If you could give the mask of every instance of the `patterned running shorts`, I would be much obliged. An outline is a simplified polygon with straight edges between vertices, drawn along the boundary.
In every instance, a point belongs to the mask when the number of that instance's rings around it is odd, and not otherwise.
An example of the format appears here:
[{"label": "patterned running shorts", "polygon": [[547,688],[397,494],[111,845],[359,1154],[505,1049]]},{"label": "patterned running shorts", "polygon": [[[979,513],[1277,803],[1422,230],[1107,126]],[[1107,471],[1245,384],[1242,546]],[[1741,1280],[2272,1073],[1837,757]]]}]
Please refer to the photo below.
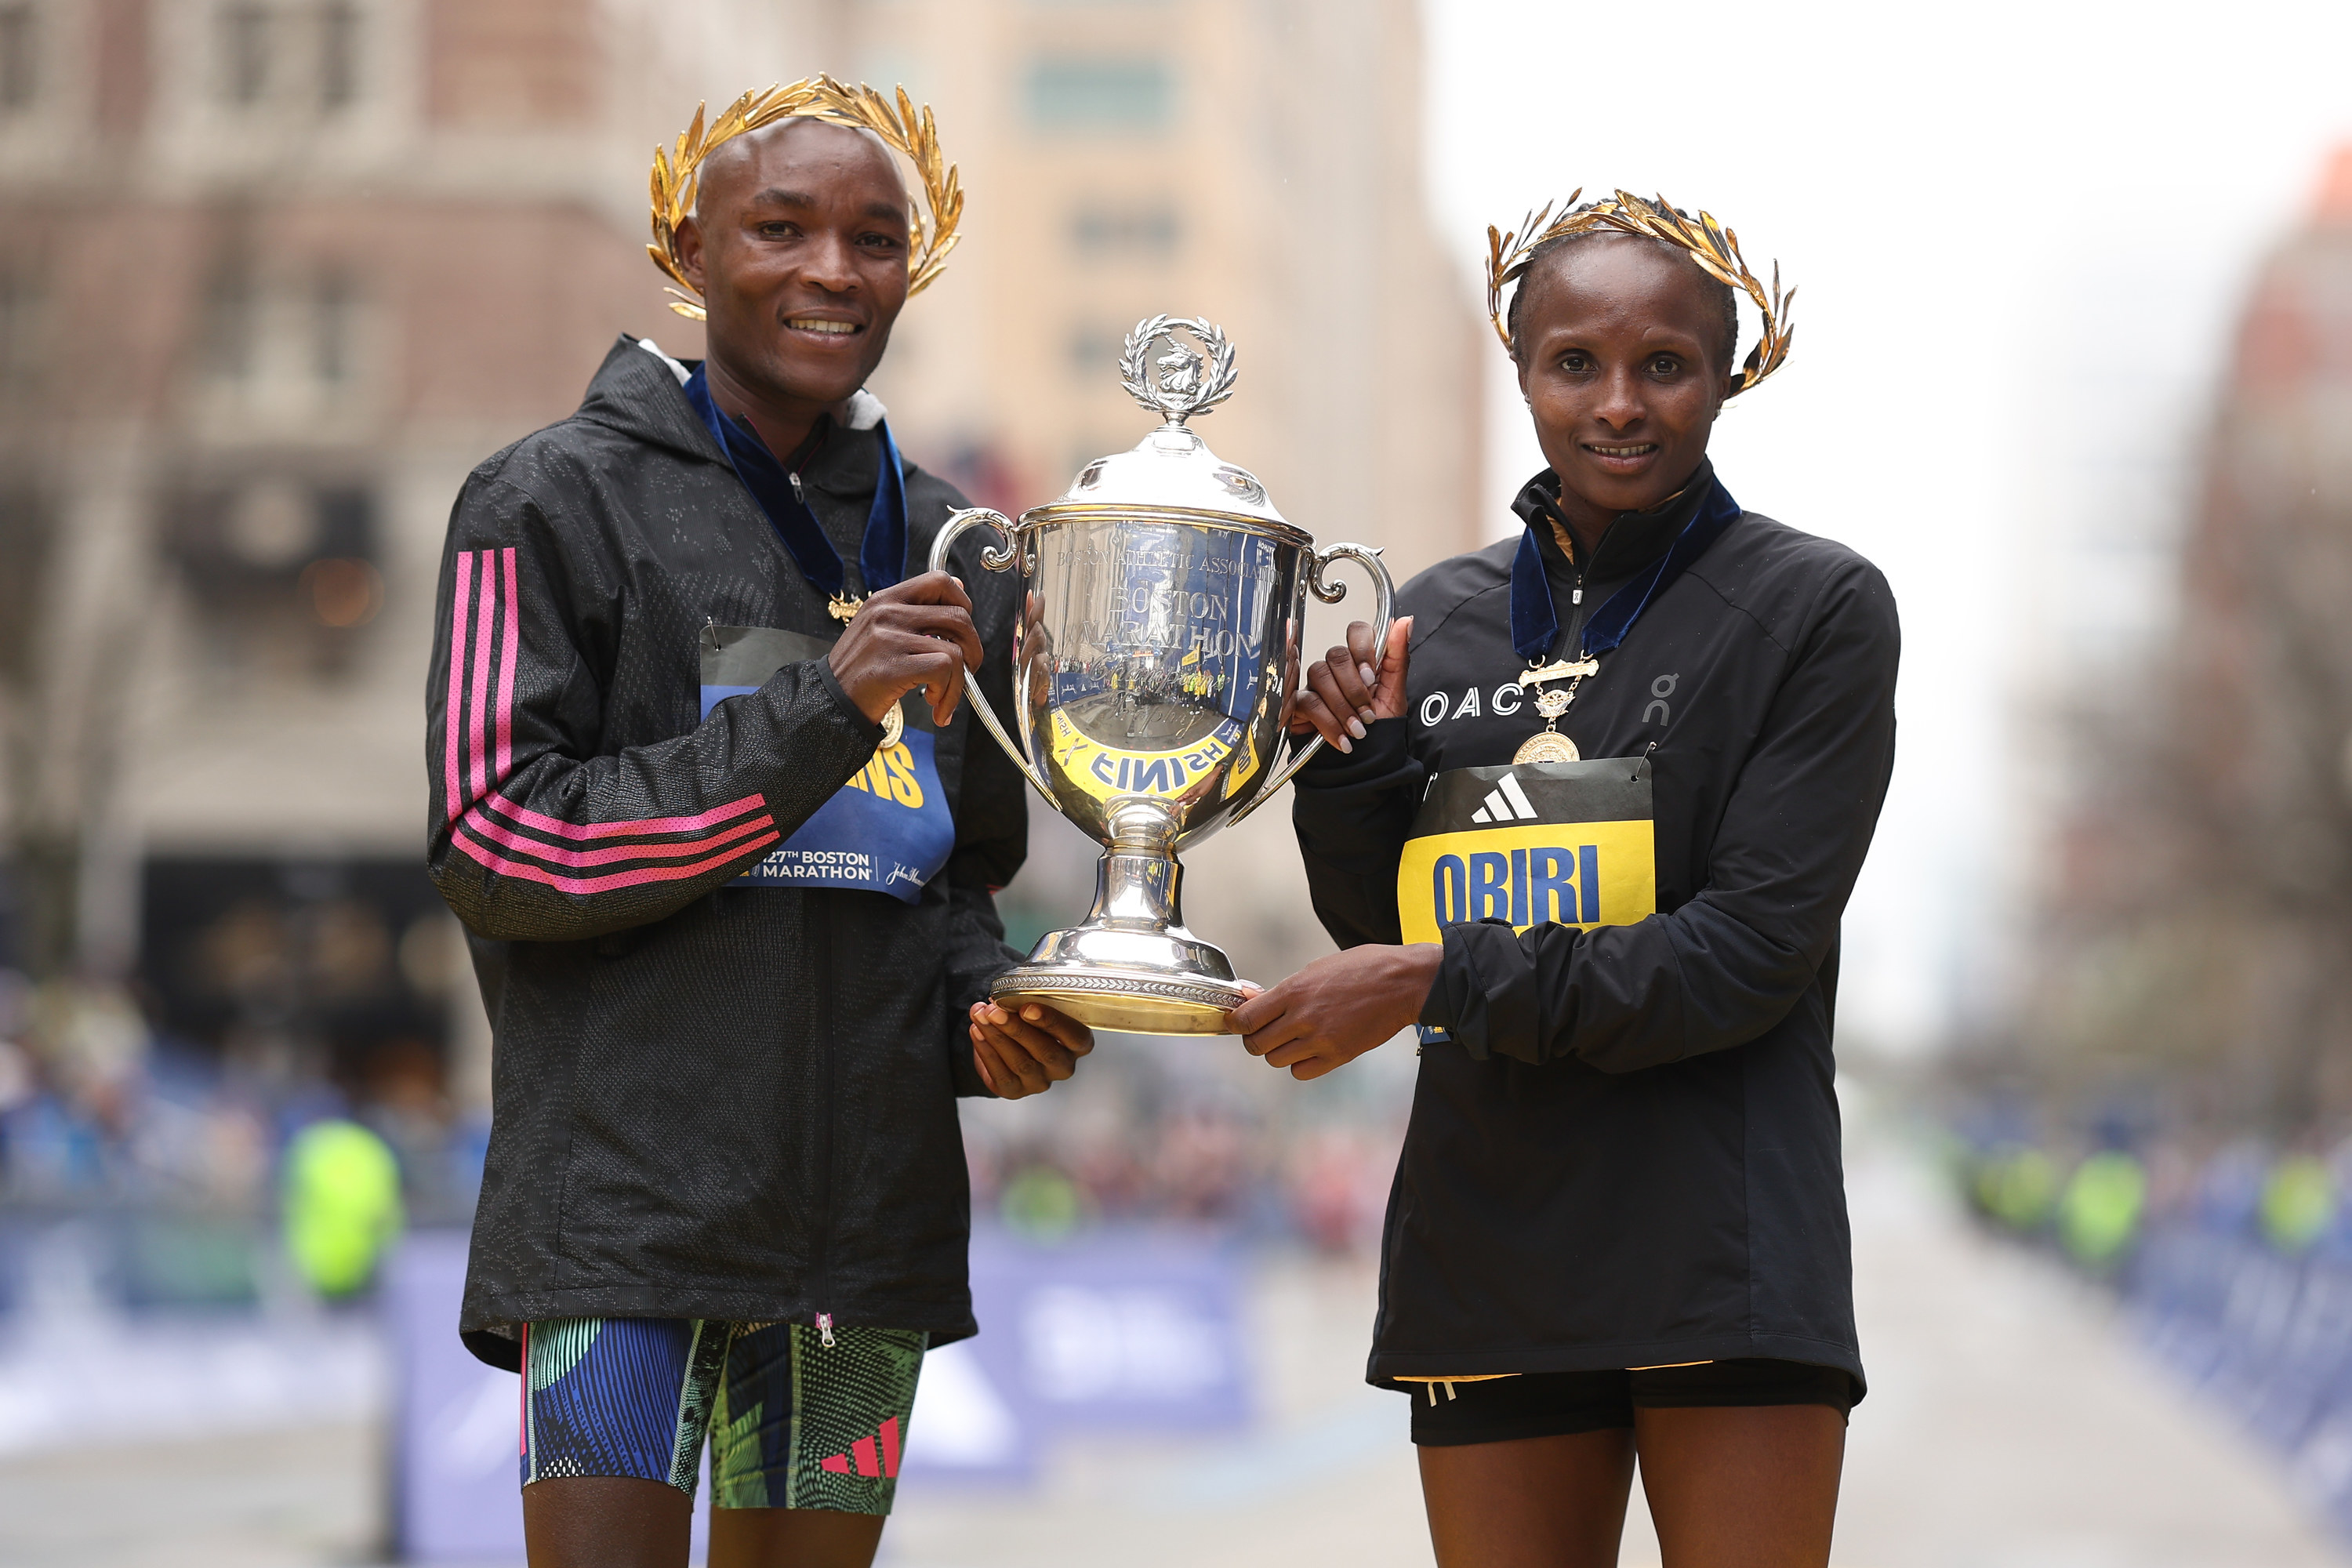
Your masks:
[{"label": "patterned running shorts", "polygon": [[662,1481],[694,1495],[706,1433],[711,1445],[715,1507],[794,1508],[887,1516],[892,1508],[900,1455],[929,1335],[920,1331],[836,1327],[827,1336],[806,1325],[697,1319],[553,1319],[526,1325],[521,1483],[572,1477],[626,1477]]}]

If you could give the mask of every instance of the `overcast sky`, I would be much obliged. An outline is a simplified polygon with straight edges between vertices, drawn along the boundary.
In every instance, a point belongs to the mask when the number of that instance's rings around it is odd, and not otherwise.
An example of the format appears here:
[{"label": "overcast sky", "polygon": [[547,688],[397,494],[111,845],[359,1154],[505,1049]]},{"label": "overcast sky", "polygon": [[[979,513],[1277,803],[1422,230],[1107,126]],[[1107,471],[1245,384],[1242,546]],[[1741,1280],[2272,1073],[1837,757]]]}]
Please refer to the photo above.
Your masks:
[{"label": "overcast sky", "polygon": [[[1429,161],[1437,217],[1475,278],[1486,228],[1570,190],[1659,192],[1734,226],[1759,274],[1776,256],[1801,292],[1790,365],[1726,414],[1712,448],[1724,480],[1748,508],[1853,544],[1888,573],[1906,628],[1898,777],[1849,921],[1840,1025],[1849,1040],[1901,1050],[1930,1047],[1999,984],[2001,935],[2018,931],[2032,836],[2029,718],[2053,691],[2113,670],[2083,656],[2161,621],[2171,582],[2159,551],[2178,523],[2223,348],[2253,266],[2304,216],[2330,148],[2352,138],[2352,4],[2232,4],[1738,5],[1696,0],[1664,6],[1501,0],[1429,0]],[[1541,464],[1497,348],[1488,492],[1498,535],[1512,524],[1500,500]]]}]

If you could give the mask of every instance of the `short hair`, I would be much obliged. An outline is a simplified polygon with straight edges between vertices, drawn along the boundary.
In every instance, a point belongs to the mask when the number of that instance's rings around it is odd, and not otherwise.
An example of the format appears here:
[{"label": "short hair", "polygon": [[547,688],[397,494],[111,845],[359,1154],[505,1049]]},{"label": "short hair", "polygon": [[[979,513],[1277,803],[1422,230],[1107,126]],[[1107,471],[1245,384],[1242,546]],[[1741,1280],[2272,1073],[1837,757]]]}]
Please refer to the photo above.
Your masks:
[{"label": "short hair", "polygon": [[[796,123],[804,122],[841,125],[840,121],[828,120],[815,114],[796,114],[785,116],[754,131],[730,137],[708,153],[697,178],[692,215],[698,225],[705,221],[704,196],[708,187],[707,174],[710,163],[737,152],[747,150],[751,137],[766,131],[782,131]],[[887,154],[891,149],[870,126],[842,125],[845,129],[862,133],[882,146]],[[898,172],[897,161],[889,159],[894,173]],[[904,175],[900,173],[899,177],[903,186]]]},{"label": "short hair", "polygon": [[[1514,361],[1524,365],[1526,350],[1519,330],[1525,294],[1542,263],[1568,245],[1602,234],[1623,234],[1620,229],[1584,229],[1547,238],[1528,252],[1517,287],[1508,304],[1506,321]],[[1736,289],[1699,268],[1701,277],[1719,295],[1723,326],[1724,368],[1727,374],[1738,369],[1737,352],[1739,333]],[[1661,239],[1651,242],[1683,258],[1696,269],[1698,264],[1687,252]],[[1591,210],[1592,203],[1574,209],[1578,212]],[[1676,216],[1688,217],[1677,207]],[[1628,238],[1646,237],[1625,234]]]}]

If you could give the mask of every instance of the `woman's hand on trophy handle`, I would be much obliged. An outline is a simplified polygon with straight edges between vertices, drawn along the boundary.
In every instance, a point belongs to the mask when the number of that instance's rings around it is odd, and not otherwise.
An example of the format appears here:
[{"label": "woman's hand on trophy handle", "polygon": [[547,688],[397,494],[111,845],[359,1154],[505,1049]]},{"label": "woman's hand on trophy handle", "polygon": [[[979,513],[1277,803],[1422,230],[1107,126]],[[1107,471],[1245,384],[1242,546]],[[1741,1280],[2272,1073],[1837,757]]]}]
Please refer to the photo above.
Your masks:
[{"label": "woman's hand on trophy handle", "polygon": [[1412,616],[1391,622],[1385,655],[1374,668],[1378,642],[1373,626],[1360,621],[1349,626],[1346,643],[1328,649],[1325,658],[1310,667],[1292,705],[1286,726],[1294,733],[1317,732],[1343,752],[1352,752],[1352,740],[1365,738],[1370,722],[1403,716]]},{"label": "woman's hand on trophy handle", "polygon": [[1272,988],[1248,999],[1228,1016],[1228,1027],[1244,1036],[1246,1049],[1302,1080],[1321,1077],[1381,1044],[1418,1021],[1442,961],[1442,947],[1424,943],[1399,946],[1366,944],[1317,961]]},{"label": "woman's hand on trophy handle", "polygon": [[1028,1003],[1015,1012],[992,1003],[978,1003],[969,1010],[975,1066],[983,1081],[997,1097],[1011,1100],[1043,1092],[1054,1082],[1072,1077],[1077,1058],[1094,1049],[1093,1033],[1088,1026],[1043,1004]]},{"label": "woman's hand on trophy handle", "polygon": [[965,670],[980,667],[983,650],[971,617],[971,602],[959,580],[944,571],[930,571],[867,596],[827,656],[827,664],[853,703],[877,724],[908,690],[923,688],[936,725],[946,728],[962,694]]}]

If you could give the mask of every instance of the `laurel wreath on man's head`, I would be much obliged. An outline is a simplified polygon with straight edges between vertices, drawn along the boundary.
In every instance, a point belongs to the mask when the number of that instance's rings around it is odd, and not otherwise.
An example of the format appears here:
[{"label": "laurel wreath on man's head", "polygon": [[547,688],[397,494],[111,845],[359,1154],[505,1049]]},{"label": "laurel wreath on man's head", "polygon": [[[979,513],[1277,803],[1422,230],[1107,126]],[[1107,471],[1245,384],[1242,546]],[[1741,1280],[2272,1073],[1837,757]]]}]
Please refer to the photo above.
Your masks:
[{"label": "laurel wreath on man's head", "polygon": [[1794,333],[1788,317],[1797,289],[1782,290],[1776,260],[1769,292],[1743,261],[1736,234],[1702,209],[1696,221],[1680,213],[1663,195],[1649,201],[1619,190],[1610,198],[1579,209],[1580,188],[1565,200],[1528,215],[1515,232],[1487,228],[1486,301],[1491,320],[1506,351],[1516,353],[1503,308],[1502,289],[1526,273],[1537,248],[1550,240],[1572,234],[1608,230],[1654,238],[1684,249],[1711,278],[1747,293],[1762,317],[1762,331],[1728,396],[1751,389],[1785,363]]},{"label": "laurel wreath on man's head", "polygon": [[694,210],[701,167],[713,151],[731,139],[790,118],[810,118],[872,132],[913,164],[922,182],[928,216],[910,211],[909,298],[936,279],[956,244],[963,198],[957,167],[943,161],[931,109],[925,105],[919,113],[903,87],[897,89],[895,103],[867,85],[850,88],[824,74],[761,92],[747,91],[705,129],[705,105],[698,105],[694,120],[671,151],[656,145],[650,175],[652,242],[646,248],[655,264],[673,280],[671,310],[693,320],[704,320],[707,314],[684,270],[677,242],[677,228]]}]

